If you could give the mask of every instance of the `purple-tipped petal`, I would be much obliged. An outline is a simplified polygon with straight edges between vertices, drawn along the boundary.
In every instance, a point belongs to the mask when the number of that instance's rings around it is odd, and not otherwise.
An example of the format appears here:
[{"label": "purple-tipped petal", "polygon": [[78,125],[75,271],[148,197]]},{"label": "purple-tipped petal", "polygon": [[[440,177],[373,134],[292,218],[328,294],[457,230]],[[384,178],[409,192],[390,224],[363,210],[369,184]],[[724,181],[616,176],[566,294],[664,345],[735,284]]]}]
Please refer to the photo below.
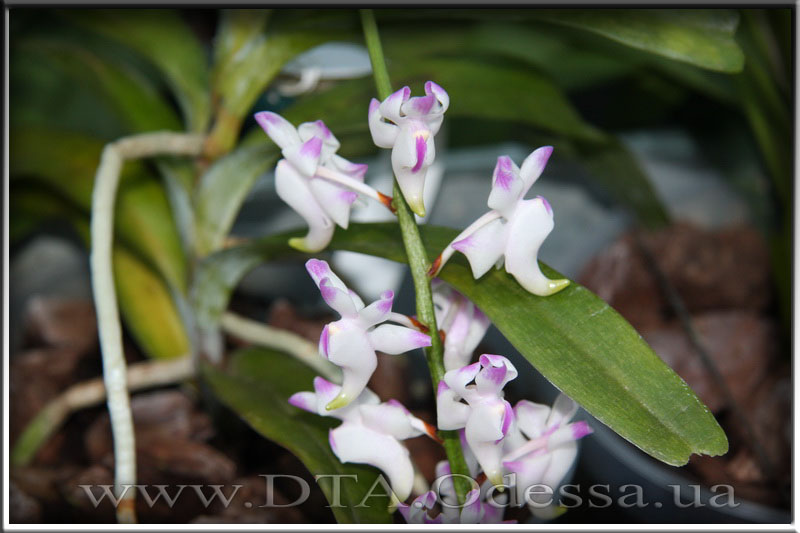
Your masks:
[{"label": "purple-tipped petal", "polygon": [[513,213],[514,207],[524,194],[523,188],[524,184],[519,175],[520,170],[509,156],[499,156],[493,173],[492,188],[487,203],[490,208],[499,212],[507,218]]},{"label": "purple-tipped petal", "polygon": [[313,379],[313,384],[316,394],[322,397],[335,397],[339,390],[339,386],[329,381],[322,377],[318,376]]},{"label": "purple-tipped petal", "polygon": [[305,265],[308,272],[317,283],[330,275],[331,271],[328,262],[312,258],[307,261]]},{"label": "purple-tipped petal", "polygon": [[353,301],[348,293],[334,286],[333,281],[329,278],[323,278],[319,284],[319,289],[324,300],[331,308],[335,310],[343,317],[353,317],[357,316],[357,310]]},{"label": "purple-tipped petal", "polygon": [[541,175],[545,168],[553,151],[553,146],[545,146],[539,148],[530,154],[523,162],[519,174],[524,184],[522,195],[524,195]]},{"label": "purple-tipped petal", "polygon": [[593,430],[586,421],[578,421],[572,425],[572,435],[575,440],[578,440],[594,432]]},{"label": "purple-tipped petal", "polygon": [[394,295],[393,291],[386,291],[380,295],[380,299],[359,311],[359,316],[362,324],[365,329],[385,321],[388,319],[392,308]]},{"label": "purple-tipped petal", "polygon": [[512,168],[513,163],[508,156],[500,156],[498,159],[494,174],[494,185],[506,191],[510,190],[512,184],[515,179]]},{"label": "purple-tipped petal", "polygon": [[447,92],[439,85],[432,81],[427,81],[424,86],[426,94],[433,94],[437,99],[442,106],[442,114],[446,111],[449,106],[449,96]]},{"label": "purple-tipped petal", "polygon": [[464,254],[469,262],[473,276],[476,280],[486,273],[502,259],[507,243],[507,228],[502,219],[498,218],[475,230],[471,235],[452,244],[452,248]]},{"label": "purple-tipped petal", "polygon": [[472,236],[464,238],[458,241],[453,242],[451,245],[452,248],[462,253],[466,254],[468,250],[475,246],[475,241]]},{"label": "purple-tipped petal", "polygon": [[301,141],[297,131],[291,123],[276,113],[265,111],[254,114],[255,119],[265,132],[281,149],[285,149],[291,146],[298,145]]},{"label": "purple-tipped petal", "polygon": [[320,156],[322,145],[322,139],[315,137],[313,137],[303,144],[300,150],[300,154],[303,156],[313,158],[317,158]]},{"label": "purple-tipped petal", "polygon": [[289,404],[304,410],[315,413],[317,412],[316,395],[310,392],[299,392],[292,395],[288,400]]},{"label": "purple-tipped petal", "polygon": [[371,345],[378,351],[393,355],[401,354],[414,349],[430,346],[431,342],[430,336],[410,328],[391,324],[383,324],[368,333]]}]

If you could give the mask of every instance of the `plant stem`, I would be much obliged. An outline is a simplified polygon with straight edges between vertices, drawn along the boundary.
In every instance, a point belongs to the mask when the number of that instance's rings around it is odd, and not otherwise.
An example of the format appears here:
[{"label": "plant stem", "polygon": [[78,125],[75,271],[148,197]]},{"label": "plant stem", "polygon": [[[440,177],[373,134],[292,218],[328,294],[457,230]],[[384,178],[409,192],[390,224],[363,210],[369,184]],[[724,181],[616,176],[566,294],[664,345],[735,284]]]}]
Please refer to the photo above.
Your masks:
[{"label": "plant stem", "polygon": [[168,132],[154,132],[123,138],[105,146],[95,178],[92,200],[91,221],[91,249],[90,264],[92,276],[92,288],[97,316],[99,336],[103,363],[103,372],[114,445],[115,477],[115,491],[120,499],[117,509],[117,518],[120,523],[136,523],[134,504],[135,491],[121,489],[126,485],[134,485],[136,481],[136,465],[134,433],[127,388],[127,369],[122,347],[122,335],[114,283],[112,264],[114,217],[114,208],[120,173],[126,159],[133,159],[163,155],[183,155],[198,156],[202,150],[203,140],[202,136]]},{"label": "plant stem", "polygon": [[[427,272],[430,265],[415,219],[403,195],[395,178],[393,188],[393,204],[395,208],[415,288],[417,319],[430,329],[431,347],[425,352],[432,380],[435,395],[445,372],[443,360],[443,347],[436,322],[430,282]],[[360,10],[365,39],[371,61],[373,73],[379,98],[383,100],[391,94],[392,90],[378,31],[373,12],[369,9]],[[467,480],[469,474],[458,434],[454,431],[440,431],[444,446],[450,466],[456,492],[460,504],[465,503],[466,493],[472,488]]]}]

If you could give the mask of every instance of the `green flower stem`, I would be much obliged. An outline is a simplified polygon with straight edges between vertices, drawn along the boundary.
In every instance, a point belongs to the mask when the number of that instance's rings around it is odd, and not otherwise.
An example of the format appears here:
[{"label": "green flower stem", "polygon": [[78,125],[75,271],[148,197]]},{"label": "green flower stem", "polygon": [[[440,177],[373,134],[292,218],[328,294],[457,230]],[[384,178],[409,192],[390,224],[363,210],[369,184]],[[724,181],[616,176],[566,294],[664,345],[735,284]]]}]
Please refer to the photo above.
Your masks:
[{"label": "green flower stem", "polygon": [[[417,319],[430,329],[432,346],[425,352],[434,388],[434,395],[445,372],[443,361],[443,345],[439,335],[435,317],[430,282],[427,272],[430,265],[415,219],[395,179],[393,189],[393,203],[398,220],[415,288]],[[379,98],[383,100],[392,93],[391,85],[373,12],[369,9],[360,10],[366,43],[371,61],[374,77]],[[469,474],[457,431],[439,431],[448,458],[459,503],[463,504],[467,493],[472,487],[468,480]]]}]

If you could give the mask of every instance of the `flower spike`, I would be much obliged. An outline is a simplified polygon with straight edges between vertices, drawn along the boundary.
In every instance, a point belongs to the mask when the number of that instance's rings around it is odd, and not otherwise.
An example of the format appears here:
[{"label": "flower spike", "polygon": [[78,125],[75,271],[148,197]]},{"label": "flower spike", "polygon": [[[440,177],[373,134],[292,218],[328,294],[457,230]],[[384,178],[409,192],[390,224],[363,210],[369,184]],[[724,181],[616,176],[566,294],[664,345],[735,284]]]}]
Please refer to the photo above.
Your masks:
[{"label": "flower spike", "polygon": [[430,346],[431,340],[429,335],[408,327],[383,322],[398,320],[392,310],[394,295],[392,291],[385,291],[379,299],[368,306],[332,272],[327,262],[311,258],[306,264],[306,269],[318,287],[326,303],[340,314],[341,318],[326,325],[320,337],[319,346],[320,354],[342,369],[343,379],[341,390],[325,407],[329,410],[339,409],[347,405],[360,395],[377,366],[376,351],[396,355],[418,348]]},{"label": "flower spike", "polygon": [[391,198],[373,189],[364,183],[367,165],[353,163],[335,154],[341,144],[321,120],[304,123],[297,128],[278,114],[264,111],[255,114],[255,119],[270,138],[280,147],[284,158],[279,161],[275,169],[276,191],[278,196],[300,215],[307,223],[309,230],[305,237],[290,239],[289,244],[296,249],[306,252],[315,252],[324,249],[330,242],[336,225],[346,229],[349,223],[351,206],[360,194],[377,200],[391,210]]},{"label": "flower spike", "polygon": [[424,181],[428,167],[433,163],[435,156],[434,136],[438,133],[445,113],[449,105],[449,97],[443,88],[429,80],[425,85],[425,96],[412,98],[410,89],[405,87],[397,91],[380,103],[376,98],[370,102],[368,120],[373,141],[378,147],[392,149],[392,168],[402,192],[412,211],[420,216],[425,216],[425,208],[423,200]]},{"label": "flower spike", "polygon": [[435,260],[429,272],[429,276],[435,276],[457,250],[467,256],[473,275],[476,279],[482,276],[494,266],[498,268],[505,263],[505,270],[515,278],[527,291],[540,296],[548,296],[565,288],[570,282],[566,279],[551,280],[544,276],[539,267],[537,259],[539,248],[554,227],[552,208],[545,198],[539,196],[525,201],[524,196],[542,173],[552,152],[552,147],[546,146],[536,150],[527,157],[520,168],[507,156],[499,157],[493,174],[492,189],[487,202],[490,210],[458,235]]}]

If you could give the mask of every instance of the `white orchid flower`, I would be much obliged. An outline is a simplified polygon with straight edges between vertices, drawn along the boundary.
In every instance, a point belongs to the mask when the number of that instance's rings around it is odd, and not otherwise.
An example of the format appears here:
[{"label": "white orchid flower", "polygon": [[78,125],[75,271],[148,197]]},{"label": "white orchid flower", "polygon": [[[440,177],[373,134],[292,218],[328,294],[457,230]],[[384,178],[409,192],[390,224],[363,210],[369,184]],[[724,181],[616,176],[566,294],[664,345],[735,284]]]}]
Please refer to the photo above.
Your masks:
[{"label": "white orchid flower", "polygon": [[441,127],[443,116],[449,105],[449,97],[446,91],[434,82],[428,81],[425,85],[425,96],[412,98],[410,89],[406,86],[392,94],[380,103],[376,98],[370,101],[368,120],[373,141],[378,147],[392,149],[391,161],[393,170],[401,190],[412,211],[420,216],[425,216],[423,197],[424,183],[427,169],[435,159],[434,137]]},{"label": "white orchid flower", "polygon": [[330,242],[336,225],[346,229],[349,223],[351,206],[360,194],[373,198],[391,209],[391,198],[363,184],[367,165],[353,163],[337,155],[340,143],[321,120],[301,124],[297,129],[280,115],[267,111],[256,113],[255,119],[273,141],[281,148],[283,157],[278,163],[275,172],[275,182],[277,195],[298,213],[309,225],[309,232],[304,238],[292,238],[289,243],[292,247],[305,252],[316,252],[325,248]]},{"label": "white orchid flower", "polygon": [[514,413],[509,403],[503,399],[503,388],[507,382],[517,377],[517,371],[508,359],[500,355],[482,354],[478,362],[458,369],[448,371],[439,385],[437,393],[437,413],[438,427],[443,430],[452,430],[465,428],[465,437],[469,447],[489,480],[495,485],[500,485],[502,481],[503,440],[513,423]]},{"label": "white orchid flower", "polygon": [[444,366],[446,371],[460,368],[470,363],[473,354],[488,329],[490,322],[484,313],[468,299],[460,293],[439,279],[433,279],[432,283],[434,308],[438,327],[445,332],[444,347]]},{"label": "white orchid flower", "polygon": [[319,289],[325,302],[342,317],[338,320],[327,324],[322,332],[319,343],[319,353],[342,369],[343,379],[341,391],[327,406],[330,411],[343,407],[360,395],[377,366],[376,351],[396,355],[418,348],[430,346],[432,341],[428,335],[408,327],[392,324],[380,324],[386,321],[407,322],[407,317],[392,312],[394,293],[390,291],[383,292],[380,299],[367,306],[355,292],[349,289],[331,270],[326,261],[312,259],[306,262],[306,268]]},{"label": "white orchid flower", "polygon": [[314,392],[298,392],[289,398],[289,403],[299,408],[324,416],[339,418],[343,423],[329,432],[329,440],[333,453],[344,463],[362,463],[372,465],[385,473],[395,494],[402,501],[410,496],[413,484],[414,470],[408,449],[399,441],[425,434],[437,440],[435,428],[414,416],[401,404],[394,399],[382,403],[370,389],[363,389],[355,400],[343,407],[331,410],[329,404],[341,394],[341,387],[320,377],[314,379]]},{"label": "white orchid flower", "polygon": [[[505,438],[504,447],[506,454],[503,459],[503,465],[508,472],[516,474],[516,491],[520,502],[524,501],[524,494],[528,487],[539,484],[549,487],[556,493],[561,483],[577,458],[577,441],[594,431],[585,421],[570,423],[570,419],[575,415],[578,405],[566,395],[560,394],[552,407],[524,400],[518,402],[514,408],[514,422]],[[531,512],[539,518],[550,519],[560,512],[555,504],[546,507],[529,505]],[[552,497],[545,493],[535,493],[531,496],[533,501],[543,505]]]},{"label": "white orchid flower", "polygon": [[545,198],[540,196],[525,201],[524,196],[542,173],[552,152],[552,147],[546,146],[536,150],[527,157],[520,168],[507,156],[499,157],[493,175],[493,184],[488,200],[490,211],[479,218],[455,238],[434,262],[429,274],[434,277],[457,250],[467,256],[474,278],[482,277],[493,265],[499,268],[505,263],[505,270],[515,278],[527,291],[540,296],[551,295],[565,288],[570,282],[566,279],[550,280],[541,272],[537,259],[539,248],[554,226],[552,208]]}]

